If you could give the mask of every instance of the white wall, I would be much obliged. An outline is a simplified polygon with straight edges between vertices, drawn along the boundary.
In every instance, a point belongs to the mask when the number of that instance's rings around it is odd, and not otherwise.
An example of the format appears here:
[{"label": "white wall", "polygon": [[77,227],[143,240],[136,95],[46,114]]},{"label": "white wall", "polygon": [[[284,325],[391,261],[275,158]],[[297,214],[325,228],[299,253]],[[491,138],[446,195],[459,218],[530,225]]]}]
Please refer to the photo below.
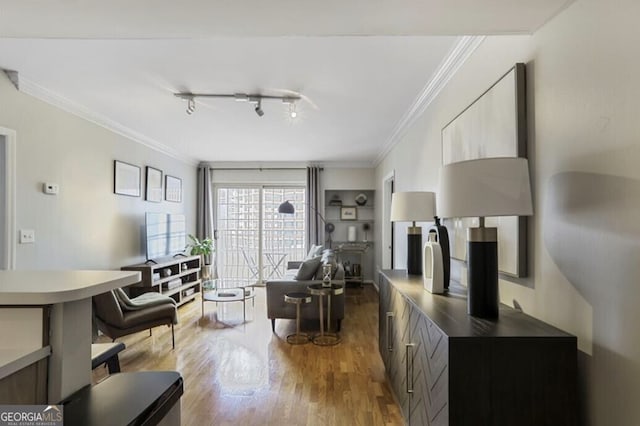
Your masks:
[{"label": "white wall", "polygon": [[[16,163],[16,191],[17,229],[35,229],[36,244],[18,244],[16,269],[109,269],[144,260],[143,228],[145,211],[185,213],[188,221],[188,231],[193,233],[195,226],[196,167],[171,158],[80,118],[17,91],[4,74],[0,72],[0,126],[17,130]],[[113,159],[129,162],[142,167],[144,195],[144,166],[152,166],[183,180],[183,203],[152,203],[144,201],[144,196],[136,198],[113,194]],[[60,193],[56,196],[42,194],[42,184],[46,181],[60,184]]]},{"label": "white wall", "polygon": [[322,185],[324,189],[357,190],[375,190],[375,168],[357,168],[333,167],[326,165],[322,174]]},{"label": "white wall", "polygon": [[489,37],[460,70],[437,99],[377,168],[376,183],[380,190],[383,177],[395,168],[397,190],[419,189],[436,190],[441,154],[440,129],[516,62],[527,63],[529,138],[529,153],[534,190],[535,215],[530,222],[530,288],[501,280],[501,300],[510,305],[515,298],[526,312],[577,335],[581,352],[579,387],[581,393],[583,424],[600,425],[640,425],[640,353],[640,309],[636,306],[640,296],[640,227],[640,123],[637,104],[640,97],[640,58],[636,53],[640,36],[637,19],[640,14],[640,3],[633,1],[578,0],[532,36]]}]

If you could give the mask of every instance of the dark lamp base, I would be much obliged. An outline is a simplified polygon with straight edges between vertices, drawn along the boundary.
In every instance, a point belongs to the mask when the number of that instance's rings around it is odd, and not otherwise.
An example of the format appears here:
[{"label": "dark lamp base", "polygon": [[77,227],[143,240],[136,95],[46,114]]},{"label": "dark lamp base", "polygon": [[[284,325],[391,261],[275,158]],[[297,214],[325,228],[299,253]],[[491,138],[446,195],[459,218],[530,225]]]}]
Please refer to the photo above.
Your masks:
[{"label": "dark lamp base", "polygon": [[490,319],[498,317],[499,294],[498,289],[498,270],[497,241],[486,241],[480,242],[468,241],[468,313],[473,316]]},{"label": "dark lamp base", "polygon": [[408,234],[407,257],[407,273],[410,275],[422,275],[422,237],[421,232],[419,233]]}]

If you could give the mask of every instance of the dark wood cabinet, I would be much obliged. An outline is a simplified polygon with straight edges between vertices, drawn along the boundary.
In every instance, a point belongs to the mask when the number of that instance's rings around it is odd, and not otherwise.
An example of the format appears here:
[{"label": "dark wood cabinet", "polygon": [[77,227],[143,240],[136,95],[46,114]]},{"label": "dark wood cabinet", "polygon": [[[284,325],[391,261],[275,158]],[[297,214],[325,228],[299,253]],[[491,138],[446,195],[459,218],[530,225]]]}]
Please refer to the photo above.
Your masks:
[{"label": "dark wood cabinet", "polygon": [[409,425],[537,426],[544,425],[577,425],[577,405],[576,397],[577,375],[577,341],[575,337],[509,307],[501,306],[498,320],[481,319],[469,316],[466,311],[466,297],[464,288],[454,283],[446,295],[434,295],[423,290],[422,278],[409,276],[403,271],[382,271],[379,278],[380,290],[380,351],[391,385]]}]

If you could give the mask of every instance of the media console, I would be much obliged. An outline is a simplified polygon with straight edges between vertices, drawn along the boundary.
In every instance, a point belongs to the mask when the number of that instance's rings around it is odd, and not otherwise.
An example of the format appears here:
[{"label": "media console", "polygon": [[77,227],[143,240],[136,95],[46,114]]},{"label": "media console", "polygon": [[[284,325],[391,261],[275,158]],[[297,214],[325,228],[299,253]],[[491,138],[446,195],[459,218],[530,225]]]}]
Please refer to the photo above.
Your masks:
[{"label": "media console", "polygon": [[129,287],[131,296],[135,296],[148,292],[157,292],[171,297],[177,302],[178,306],[195,299],[201,292],[201,280],[200,276],[201,266],[201,257],[197,255],[195,256],[189,256],[172,258],[154,259],[155,263],[144,263],[122,267],[121,269],[127,271],[137,271],[141,272],[142,278],[140,282]]}]

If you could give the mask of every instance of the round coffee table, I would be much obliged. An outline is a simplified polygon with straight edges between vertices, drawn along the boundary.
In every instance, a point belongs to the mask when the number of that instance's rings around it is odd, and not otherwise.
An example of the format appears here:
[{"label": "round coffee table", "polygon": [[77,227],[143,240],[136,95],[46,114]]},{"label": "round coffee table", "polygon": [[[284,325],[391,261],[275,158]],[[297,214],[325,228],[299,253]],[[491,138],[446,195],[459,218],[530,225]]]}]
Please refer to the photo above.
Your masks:
[{"label": "round coffee table", "polygon": [[247,300],[252,300],[252,306],[255,306],[255,284],[236,280],[215,279],[204,282],[202,288],[202,315],[204,318],[204,302],[207,301],[219,303],[232,302],[243,302],[243,321],[246,322],[246,304]]},{"label": "round coffee table", "polygon": [[[313,284],[308,286],[308,289],[311,295],[315,295],[319,297],[320,334],[315,336],[312,340],[314,344],[322,346],[337,345],[341,340],[339,334],[330,332],[331,322],[331,296],[342,294],[344,291],[344,285],[332,283],[330,287],[326,287],[321,284]],[[327,296],[327,331],[325,334],[324,325],[324,320],[323,297]]]}]

